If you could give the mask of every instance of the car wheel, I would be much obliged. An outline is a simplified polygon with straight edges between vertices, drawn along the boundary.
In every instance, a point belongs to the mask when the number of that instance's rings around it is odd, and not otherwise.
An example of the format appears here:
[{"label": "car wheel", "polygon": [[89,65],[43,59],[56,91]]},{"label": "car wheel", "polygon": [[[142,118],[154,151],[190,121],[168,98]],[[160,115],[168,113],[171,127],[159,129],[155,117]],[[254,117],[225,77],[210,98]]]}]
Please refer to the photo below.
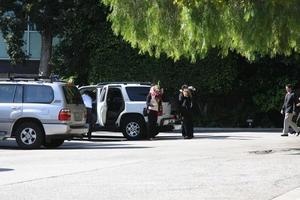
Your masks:
[{"label": "car wheel", "polygon": [[19,146],[20,147],[24,149],[35,149],[40,148],[44,140],[44,135],[41,126],[35,123],[29,122],[24,122],[17,127],[15,137],[16,137],[16,141]]},{"label": "car wheel", "polygon": [[122,132],[124,136],[125,137],[129,140],[134,140],[143,139],[145,136],[145,124],[140,118],[136,117],[129,117],[125,119],[123,124],[122,127]]},{"label": "car wheel", "polygon": [[60,146],[64,143],[64,139],[53,139],[44,143],[44,147],[51,149],[56,148]]}]

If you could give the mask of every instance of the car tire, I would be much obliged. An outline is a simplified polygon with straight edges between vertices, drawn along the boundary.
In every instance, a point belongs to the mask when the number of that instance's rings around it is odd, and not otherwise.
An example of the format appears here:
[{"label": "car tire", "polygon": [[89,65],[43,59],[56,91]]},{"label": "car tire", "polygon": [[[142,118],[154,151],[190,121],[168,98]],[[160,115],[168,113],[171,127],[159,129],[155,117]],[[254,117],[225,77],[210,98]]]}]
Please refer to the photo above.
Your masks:
[{"label": "car tire", "polygon": [[25,123],[21,123],[17,128],[15,134],[16,141],[19,147],[20,147],[23,149],[35,149],[40,148],[44,141],[44,134],[41,126],[36,123],[28,122],[23,122]]},{"label": "car tire", "polygon": [[64,139],[52,139],[52,140],[45,142],[43,146],[46,147],[44,148],[52,149],[56,148],[60,146],[64,143]]},{"label": "car tire", "polygon": [[146,132],[145,123],[140,117],[136,116],[137,117],[131,116],[125,118],[122,124],[122,130],[123,136],[129,140],[135,140],[144,139],[146,135]]}]

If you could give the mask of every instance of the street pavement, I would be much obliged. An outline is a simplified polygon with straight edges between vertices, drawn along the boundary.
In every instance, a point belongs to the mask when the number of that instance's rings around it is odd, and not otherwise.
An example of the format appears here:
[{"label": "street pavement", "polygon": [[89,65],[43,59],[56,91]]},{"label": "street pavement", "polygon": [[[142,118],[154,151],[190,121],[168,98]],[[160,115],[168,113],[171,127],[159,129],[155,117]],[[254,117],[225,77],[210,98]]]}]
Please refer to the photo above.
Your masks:
[{"label": "street pavement", "polygon": [[256,132],[244,132],[196,133],[193,140],[183,140],[178,133],[162,133],[153,141],[128,141],[121,137],[118,137],[119,133],[106,133],[97,132],[97,137],[90,141],[82,140],[68,141],[58,149],[50,150],[45,149],[35,150],[19,150],[14,140],[0,141],[0,200],[128,200],[200,200],[204,199],[215,200],[241,200],[245,199],[266,200],[272,199],[283,200],[300,198],[300,137],[280,137],[280,133]]}]

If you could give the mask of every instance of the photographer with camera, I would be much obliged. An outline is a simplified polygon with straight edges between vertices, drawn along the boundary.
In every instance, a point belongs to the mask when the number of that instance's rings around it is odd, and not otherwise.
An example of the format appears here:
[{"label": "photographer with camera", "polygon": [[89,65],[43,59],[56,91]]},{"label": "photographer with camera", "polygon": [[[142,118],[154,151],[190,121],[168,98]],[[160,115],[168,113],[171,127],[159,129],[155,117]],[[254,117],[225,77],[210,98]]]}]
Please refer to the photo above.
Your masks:
[{"label": "photographer with camera", "polygon": [[192,112],[193,106],[193,99],[192,94],[190,90],[187,85],[183,85],[181,88],[179,96],[179,101],[180,113],[183,121],[182,128],[182,135],[184,138],[185,139],[190,139],[194,137],[193,124],[193,110]]}]

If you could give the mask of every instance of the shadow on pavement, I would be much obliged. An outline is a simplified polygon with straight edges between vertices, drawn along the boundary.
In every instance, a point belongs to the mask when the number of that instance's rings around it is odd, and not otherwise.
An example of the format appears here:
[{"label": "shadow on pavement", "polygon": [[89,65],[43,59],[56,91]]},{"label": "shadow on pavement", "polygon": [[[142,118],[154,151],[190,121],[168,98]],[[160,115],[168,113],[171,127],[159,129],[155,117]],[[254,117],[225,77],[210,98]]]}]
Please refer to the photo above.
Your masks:
[{"label": "shadow on pavement", "polygon": [[133,146],[129,144],[111,143],[107,144],[99,143],[92,143],[93,141],[90,143],[82,143],[78,142],[74,143],[70,142],[63,143],[65,144],[60,147],[56,149],[65,150],[70,150],[87,149],[139,149],[152,148],[154,147],[138,146]]},{"label": "shadow on pavement", "polygon": [[92,136],[91,140],[87,140],[89,139],[87,137],[81,138],[75,138],[72,140],[79,141],[84,141],[99,142],[112,142],[123,141],[127,141],[127,139],[121,136]]},{"label": "shadow on pavement", "polygon": [[[205,139],[222,140],[226,139],[229,140],[253,140],[258,137],[254,137],[244,136],[246,137],[240,136],[225,136],[207,135],[197,135],[191,140],[200,139]],[[159,134],[156,138],[156,140],[179,140],[184,138],[181,136],[159,136]]]},{"label": "shadow on pavement", "polygon": [[[108,143],[102,143],[105,141],[101,140],[94,139],[89,142],[85,142],[84,140],[74,140],[74,142],[70,141],[65,141],[65,143],[61,146],[57,148],[51,149],[42,148],[33,150],[56,150],[58,149],[61,150],[71,150],[90,149],[140,149],[151,148],[153,147],[141,146],[135,146],[132,144],[123,144],[117,141],[117,143],[111,143],[112,141]],[[15,141],[16,140],[8,140],[4,141],[0,141],[0,150],[24,150],[20,148],[19,148]]]},{"label": "shadow on pavement", "polygon": [[[76,138],[71,141],[65,141],[64,145],[56,149],[64,150],[77,149],[135,149],[152,148],[154,147],[140,146],[134,146],[133,143],[129,144],[125,143],[120,143],[123,141],[127,141],[127,139],[121,136],[111,136],[105,135],[107,136],[96,135],[98,136],[93,136],[91,140],[89,140],[86,138]],[[258,137],[252,136],[242,136],[220,135],[212,135],[196,134],[192,140],[208,139],[215,140],[240,140],[238,141],[245,140],[253,140]],[[5,150],[22,150],[16,144],[15,140],[7,140],[5,141],[0,141],[0,149]],[[154,139],[158,141],[163,140],[183,140],[183,138],[180,134],[174,135],[165,135],[161,134]]]},{"label": "shadow on pavement", "polygon": [[15,169],[5,168],[0,168],[0,173],[3,172],[9,171],[13,171]]}]

